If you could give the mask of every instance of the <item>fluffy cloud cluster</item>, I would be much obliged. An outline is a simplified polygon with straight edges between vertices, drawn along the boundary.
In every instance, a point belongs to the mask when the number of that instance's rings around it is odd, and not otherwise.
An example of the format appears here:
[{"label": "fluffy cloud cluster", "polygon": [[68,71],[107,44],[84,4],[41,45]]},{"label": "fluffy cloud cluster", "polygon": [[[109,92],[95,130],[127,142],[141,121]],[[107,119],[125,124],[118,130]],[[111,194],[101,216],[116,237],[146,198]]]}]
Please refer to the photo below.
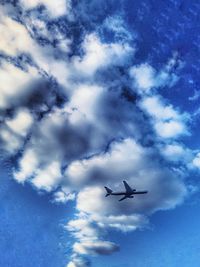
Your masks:
[{"label": "fluffy cloud cluster", "polygon": [[29,67],[30,68],[26,71],[21,70],[21,69],[16,67],[9,63],[3,62],[2,63],[0,71],[0,79],[2,82],[0,86],[1,99],[0,100],[0,109],[5,110],[6,108],[10,108],[14,105],[20,105],[22,98],[26,98],[28,96],[29,92],[32,88],[31,84],[35,82],[39,79],[36,69]]},{"label": "fluffy cloud cluster", "polygon": [[141,100],[139,104],[141,108],[150,118],[155,132],[159,138],[171,140],[178,138],[180,136],[189,134],[188,127],[189,115],[186,113],[181,114],[181,112],[163,99],[157,91],[158,88],[165,86],[171,87],[179,78],[174,74],[172,70],[174,65],[181,64],[177,59],[177,55],[174,54],[165,67],[158,72],[152,67],[147,63],[132,67],[130,70],[130,76],[133,80],[133,84],[136,86],[138,93],[142,96]]},{"label": "fluffy cloud cluster", "polygon": [[180,69],[181,65],[181,62],[177,59],[177,55],[175,52],[172,57],[162,69],[157,72],[152,66],[147,63],[144,63],[140,65],[134,66],[130,69],[130,76],[134,79],[134,83],[136,86],[140,94],[147,94],[151,93],[152,89],[155,88],[166,86],[170,87],[175,84],[178,79],[178,78],[175,73],[172,72],[174,65],[178,65]]},{"label": "fluffy cloud cluster", "polygon": [[18,109],[15,114],[14,118],[10,118],[2,122],[0,129],[1,129],[0,136],[1,144],[1,148],[5,150],[8,154],[14,154],[20,150],[24,144],[25,141],[27,136],[30,131],[32,124],[33,126],[34,119],[32,115],[29,110],[25,109]]},{"label": "fluffy cloud cluster", "polygon": [[[178,142],[178,138],[189,133],[188,123],[189,116],[170,104],[159,94],[158,89],[163,86],[170,86],[176,82],[177,77],[172,70],[176,60],[175,55],[162,70],[157,71],[147,63],[135,66],[132,61],[135,49],[131,43],[133,39],[125,27],[120,16],[106,18],[102,24],[102,33],[105,29],[115,34],[113,40],[105,41],[100,30],[96,32],[85,30],[80,39],[75,35],[68,38],[61,28],[54,25],[51,32],[48,27],[50,22],[72,12],[73,22],[78,27],[83,14],[78,17],[75,11],[70,10],[70,1],[21,1],[20,10],[24,10],[23,17],[20,21],[4,10],[1,17],[0,28],[2,39],[0,50],[2,55],[0,69],[0,129],[0,147],[4,156],[16,156],[17,164],[13,176],[18,183],[30,182],[36,189],[52,193],[53,201],[63,203],[74,200],[76,204],[76,214],[66,227],[73,237],[72,254],[68,267],[79,267],[90,266],[90,262],[86,259],[87,255],[108,255],[119,250],[119,246],[107,240],[107,232],[111,229],[126,232],[148,227],[148,216],[157,211],[174,208],[183,201],[188,191],[184,181],[184,174],[176,170],[173,165],[179,162],[190,163],[199,168],[199,154],[194,160],[192,153],[188,148],[188,157],[182,155],[186,150],[182,144]],[[138,190],[146,190],[150,192],[143,196],[136,196],[131,204],[127,201],[119,202],[113,197],[105,198],[104,185],[110,186],[114,190],[120,190],[123,178]],[[39,6],[45,7],[49,18],[36,16]],[[83,7],[83,3],[78,5],[79,11]],[[30,11],[30,19],[26,16]]]},{"label": "fluffy cloud cluster", "polygon": [[183,135],[188,134],[187,127],[185,122],[187,121],[187,115],[185,114],[186,115],[181,114],[170,105],[165,104],[161,98],[156,95],[152,96],[146,97],[141,101],[141,106],[145,112],[146,111],[152,118],[152,119],[156,133],[162,138],[175,138],[181,135]]},{"label": "fluffy cloud cluster", "polygon": [[39,6],[44,6],[47,10],[51,17],[57,17],[65,15],[69,12],[70,4],[70,0],[58,0],[54,1],[42,0],[20,0],[20,2],[24,8],[29,10],[35,8]]},{"label": "fluffy cloud cluster", "polygon": [[[74,183],[81,185],[88,184],[87,187],[79,192],[77,198],[77,209],[79,212],[79,217],[69,222],[67,227],[80,242],[74,244],[73,251],[76,254],[91,254],[95,253],[103,254],[102,250],[96,250],[96,245],[100,243],[105,245],[104,253],[110,253],[110,246],[100,240],[105,229],[113,228],[125,232],[142,228],[147,226],[148,220],[146,216],[158,210],[170,209],[182,202],[186,192],[185,185],[167,168],[161,165],[153,148],[147,149],[138,144],[132,139],[126,139],[123,141],[112,144],[108,152],[88,159],[72,163],[67,170],[66,176]],[[136,188],[142,190],[148,188],[149,193],[142,197],[136,197],[131,205],[125,201],[119,204],[114,197],[105,198],[105,192],[103,185],[108,185],[114,190],[120,190],[122,177],[126,177],[130,184]],[[93,204],[95,198],[95,205]],[[99,232],[101,233],[99,238]]]},{"label": "fluffy cloud cluster", "polygon": [[89,76],[93,76],[98,69],[104,68],[110,65],[124,65],[124,63],[127,59],[130,53],[133,53],[134,49],[130,47],[128,43],[117,43],[105,44],[101,43],[98,37],[94,34],[87,35],[83,43],[82,47],[84,51],[84,57],[80,59],[80,57],[76,57],[74,61],[74,64],[76,69],[80,74]]}]

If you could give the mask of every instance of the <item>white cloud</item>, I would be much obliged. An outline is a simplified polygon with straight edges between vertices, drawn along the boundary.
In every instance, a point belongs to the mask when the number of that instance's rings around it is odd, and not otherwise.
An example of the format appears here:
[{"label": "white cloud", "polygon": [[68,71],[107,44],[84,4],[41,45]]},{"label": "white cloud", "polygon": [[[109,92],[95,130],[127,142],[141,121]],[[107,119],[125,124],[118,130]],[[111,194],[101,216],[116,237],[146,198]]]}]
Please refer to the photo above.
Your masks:
[{"label": "white cloud", "polygon": [[[104,91],[105,90],[104,88],[99,86],[93,85],[82,84],[82,85],[77,86],[72,95],[70,101],[68,105],[68,108],[72,109],[74,108],[78,109],[79,112],[85,116],[87,120],[92,121],[93,121],[94,124],[96,119],[95,114],[95,109],[100,97]],[[72,117],[71,120],[73,120],[76,118]]]},{"label": "white cloud", "polygon": [[[33,186],[34,186],[39,190],[44,190],[48,192],[49,192],[55,189],[60,184],[62,177],[61,171],[61,167],[59,162],[55,160],[48,162],[49,163],[43,166],[39,164],[41,164],[40,158],[39,160],[36,153],[32,148],[28,148],[25,152],[22,159],[20,160],[19,165],[19,170],[14,172],[14,177],[18,182],[22,183],[29,179],[30,179],[31,182]],[[73,199],[72,195],[70,194],[64,196],[60,193],[58,191],[56,196],[55,194],[55,199],[59,202],[63,201],[66,202],[69,198]]]},{"label": "white cloud", "polygon": [[161,147],[161,153],[169,160],[174,161],[178,161],[182,159],[184,157],[185,153],[185,149],[182,145],[174,143],[175,144],[169,144],[163,147]]},{"label": "white cloud", "polygon": [[107,241],[96,241],[94,242],[88,241],[84,242],[82,242],[80,243],[76,242],[73,247],[74,252],[78,254],[101,255],[108,255],[113,253],[114,252],[119,250],[119,247],[115,244],[111,242]]},{"label": "white cloud", "polygon": [[[2,12],[1,11],[0,28],[0,35],[2,36],[2,40],[0,44],[0,51],[7,55],[15,57],[21,55],[19,54],[25,53],[31,56],[33,60],[38,66],[40,70],[44,70],[46,72],[50,75],[54,76],[60,83],[66,86],[69,73],[68,66],[66,61],[56,59],[55,54],[55,49],[50,45],[40,46],[31,36],[28,30],[30,30],[30,26],[28,23],[31,23],[31,20],[27,21],[27,22],[27,26],[12,19]],[[20,75],[22,76],[19,70],[13,71],[13,75],[15,75],[16,81],[21,80]],[[3,68],[9,68],[8,72],[15,68],[10,66],[9,65]],[[31,71],[31,75],[35,74],[32,68]],[[67,45],[66,48],[67,52],[69,52],[69,48]],[[23,74],[22,81],[22,83],[25,78]],[[67,39],[68,44],[71,42]],[[55,5],[57,1],[53,4]],[[44,28],[44,24],[42,27]]]},{"label": "white cloud", "polygon": [[69,201],[75,200],[75,193],[71,193],[71,189],[66,187],[61,187],[63,188],[59,191],[56,191],[54,194],[54,202],[59,203],[65,203]]},{"label": "white cloud", "polygon": [[[81,255],[104,254],[113,252],[118,249],[115,244],[111,245],[101,239],[105,231],[111,228],[125,232],[132,231],[143,228],[148,226],[148,220],[147,215],[159,210],[163,210],[173,208],[182,202],[187,192],[185,185],[168,169],[155,160],[154,150],[145,148],[138,144],[132,139],[127,139],[120,142],[115,142],[110,148],[108,152],[100,154],[84,160],[73,162],[68,168],[66,172],[66,179],[70,179],[70,183],[81,188],[77,196],[77,204],[78,218],[69,222],[66,228],[70,231],[77,240],[72,248],[75,254]],[[133,188],[148,190],[148,194],[141,197],[136,196],[130,205],[129,201],[118,202],[116,197],[112,196],[105,198],[104,184],[110,187],[114,190],[120,190],[123,185],[121,182],[125,178]]]},{"label": "white cloud", "polygon": [[98,238],[98,229],[92,225],[93,222],[86,217],[80,217],[80,218],[73,220],[69,221],[66,227],[66,229],[67,229],[72,232],[75,237],[82,241],[93,240],[97,240]]},{"label": "white cloud", "polygon": [[31,177],[34,173],[39,164],[39,159],[38,159],[36,154],[33,149],[30,149],[30,148],[26,150],[25,151],[23,155],[23,156],[19,162],[19,171],[15,171],[14,174],[14,178],[19,182],[23,182]]},{"label": "white cloud", "polygon": [[155,129],[158,135],[163,138],[171,138],[176,137],[180,135],[187,134],[187,130],[186,129],[185,124],[180,121],[176,121],[173,120],[169,121],[162,121],[156,122],[155,127]]},{"label": "white cloud", "polygon": [[13,104],[18,103],[20,102],[22,98],[26,97],[30,93],[32,89],[30,84],[40,78],[39,77],[39,76],[36,69],[29,67],[28,71],[24,71],[12,65],[13,64],[3,62],[1,66],[0,67],[0,82],[1,80],[0,89],[0,107],[1,109],[10,108]]},{"label": "white cloud", "polygon": [[[19,181],[24,181],[30,179],[34,179],[35,175],[35,168],[46,168],[51,165],[53,161],[60,161],[62,167],[73,162],[69,170],[72,171],[77,159],[87,157],[100,152],[105,148],[110,140],[115,137],[118,132],[122,133],[137,132],[134,120],[128,123],[128,129],[124,122],[139,116],[127,112],[127,108],[123,99],[116,100],[118,95],[111,94],[106,88],[95,85],[82,84],[77,86],[73,91],[70,96],[69,102],[65,104],[62,108],[55,108],[37,124],[19,162],[19,168],[14,177]],[[79,187],[81,183],[77,180],[79,176],[71,181],[69,176],[68,182]],[[59,193],[58,198],[62,199],[63,193]],[[120,107],[116,110],[116,103]],[[114,124],[111,118],[115,118]],[[66,182],[62,178],[61,183]],[[123,130],[120,124],[123,123]],[[75,168],[76,173],[79,168]],[[122,156],[119,160],[123,161]],[[122,152],[127,154],[127,151]]]},{"label": "white cloud", "polygon": [[69,264],[65,267],[87,267],[91,266],[90,263],[90,261],[89,263],[86,259],[82,258],[81,258],[78,256],[74,257],[73,257],[72,261],[68,263]]},{"label": "white cloud", "polygon": [[10,119],[5,122],[5,123],[10,129],[12,131],[19,135],[24,136],[26,136],[27,132],[30,128],[33,122],[33,118],[30,112],[26,109],[19,109],[17,113],[13,119]]},{"label": "white cloud", "polygon": [[178,175],[183,176],[184,171],[185,173],[185,168],[189,169],[193,169],[194,167],[194,165],[192,163],[194,156],[194,152],[183,144],[178,142],[173,142],[169,143],[163,143],[158,145],[161,155],[163,155],[165,159],[169,162],[174,163],[179,165],[175,167],[173,167],[175,172],[176,170],[177,174]]},{"label": "white cloud", "polygon": [[66,227],[67,230],[71,232],[74,237],[79,241],[75,242],[73,246],[73,255],[76,255],[75,256],[72,262],[77,258],[77,255],[108,255],[118,250],[119,248],[117,245],[111,242],[102,240],[102,229],[99,229],[103,227],[103,226],[99,224],[98,226],[98,222],[87,216],[89,215],[86,214],[79,214],[79,218],[69,221]]},{"label": "white cloud", "polygon": [[83,57],[74,57],[73,62],[75,70],[80,74],[84,76],[90,76],[90,77],[94,75],[96,71],[107,66],[112,65],[119,64],[123,64],[130,54],[133,53],[133,49],[126,43],[125,44],[117,43],[105,44],[107,43],[102,43],[99,38],[96,34],[88,34],[90,35],[86,35],[82,45],[82,50],[83,48],[84,53]]},{"label": "white cloud", "polygon": [[143,94],[147,94],[152,93],[152,88],[162,87],[163,86],[168,85],[168,87],[170,87],[175,84],[175,83],[178,79],[178,78],[175,74],[171,72],[171,70],[176,63],[176,59],[173,57],[160,71],[156,72],[156,71],[153,67],[146,63],[137,66],[133,66],[130,70],[130,75],[132,79],[133,77],[134,83],[135,85],[138,90],[139,93]]},{"label": "white cloud", "polygon": [[152,96],[143,98],[141,105],[149,114],[159,120],[169,120],[173,119],[177,120],[181,118],[181,115],[174,109],[172,105],[167,105],[163,102],[162,98],[156,95]]},{"label": "white cloud", "polygon": [[15,153],[23,146],[24,142],[24,140],[29,132],[31,127],[33,124],[34,120],[32,115],[28,110],[24,108],[25,109],[18,109],[14,117],[9,119],[5,120],[3,124],[1,125],[0,138],[3,143],[2,145],[4,150],[11,154]]},{"label": "white cloud", "polygon": [[163,99],[157,95],[152,96],[144,97],[143,98],[140,103],[140,107],[152,117],[153,123],[155,130],[158,135],[159,136],[163,138],[175,138],[181,135],[189,134],[188,133],[186,123],[188,119],[188,115],[185,113],[182,114],[171,105],[168,105],[164,103],[164,99]]},{"label": "white cloud", "polygon": [[70,6],[70,0],[20,0],[20,1],[24,8],[28,9],[32,9],[39,6],[40,5],[44,5],[49,13],[51,17],[57,17],[62,16],[68,14]]},{"label": "white cloud", "polygon": [[149,91],[152,87],[156,86],[155,75],[155,71],[150,65],[146,64],[142,64],[142,65],[136,67],[132,67],[130,71],[130,72],[131,77],[134,77],[136,85],[139,88],[143,91]]},{"label": "white cloud", "polygon": [[[15,179],[22,182],[31,178],[31,182],[39,189],[44,189],[48,191],[52,190],[58,183],[62,182],[61,170],[62,166],[68,164],[77,158],[90,155],[100,150],[105,141],[104,138],[97,139],[101,134],[88,120],[84,113],[82,115],[79,111],[84,112],[88,107],[81,104],[80,111],[74,110],[75,106],[73,105],[69,108],[68,106],[60,109],[57,108],[50,113],[37,124],[19,162],[19,168],[15,173]],[[62,193],[60,193],[58,198],[60,198]],[[75,104],[75,102],[71,102],[71,104]],[[92,135],[96,133],[95,137]]]},{"label": "white cloud", "polygon": [[[141,158],[143,154],[143,151],[141,147],[137,145],[135,141],[130,139],[128,139],[123,142],[114,144],[111,149],[111,153],[103,153],[98,156],[90,158],[89,160],[75,161],[68,167],[65,174],[68,179],[73,183],[79,185],[83,183],[91,183],[93,179],[96,181],[95,177],[93,178],[91,172],[94,170],[94,177],[95,175],[95,169],[101,173],[98,175],[102,176],[105,174],[104,180],[110,179],[110,174],[117,181],[120,176],[122,176],[130,178],[130,170],[131,168],[132,173],[131,175],[134,175],[134,170],[136,170],[140,167],[142,163]],[[101,177],[97,177],[98,180]]]},{"label": "white cloud", "polygon": [[107,228],[111,228],[119,230],[123,232],[127,232],[132,231],[146,227],[148,224],[148,220],[146,216],[139,214],[135,214],[131,215],[122,215],[112,216],[114,215],[108,216],[102,216],[98,217],[98,215],[93,217],[95,220],[96,221],[98,222],[99,226]]},{"label": "white cloud", "polygon": [[31,182],[37,189],[42,190],[51,191],[57,187],[59,185],[62,178],[61,169],[60,163],[57,161],[55,161],[51,163],[51,164],[44,168],[40,169],[35,172],[36,175],[34,177]]},{"label": "white cloud", "polygon": [[0,27],[0,34],[2,38],[2,40],[0,44],[0,50],[9,55],[14,56],[20,52],[25,51],[31,51],[31,48],[33,48],[31,39],[25,27],[21,24],[16,21],[13,20],[1,12]]},{"label": "white cloud", "polygon": [[200,153],[198,153],[195,157],[192,162],[193,166],[199,169],[200,169]]}]

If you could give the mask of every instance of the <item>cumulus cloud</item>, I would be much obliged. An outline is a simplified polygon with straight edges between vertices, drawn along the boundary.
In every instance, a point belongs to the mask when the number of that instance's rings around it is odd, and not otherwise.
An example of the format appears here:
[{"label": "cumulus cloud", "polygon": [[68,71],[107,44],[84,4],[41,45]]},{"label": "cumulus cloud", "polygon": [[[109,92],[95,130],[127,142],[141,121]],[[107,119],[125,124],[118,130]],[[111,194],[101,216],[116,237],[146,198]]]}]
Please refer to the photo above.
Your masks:
[{"label": "cumulus cloud", "polygon": [[144,64],[138,67],[133,67],[130,71],[131,76],[133,76],[135,80],[136,86],[140,88],[142,90],[149,90],[153,87],[156,86],[156,82],[154,78],[155,72],[155,71],[150,65]]},{"label": "cumulus cloud", "polygon": [[91,266],[90,262],[87,260],[83,258],[78,257],[74,257],[73,260],[68,263],[66,267],[87,267]]},{"label": "cumulus cloud", "polygon": [[185,147],[180,144],[176,143],[171,143],[173,144],[168,144],[164,146],[160,146],[161,152],[168,160],[173,161],[177,161],[177,162],[181,160],[185,157],[185,153],[186,151]]},{"label": "cumulus cloud", "polygon": [[24,52],[31,51],[28,49],[32,48],[31,38],[29,36],[25,27],[20,23],[8,17],[2,12],[1,13],[0,33],[2,37],[2,41],[0,45],[0,51],[5,53],[8,55],[14,56],[20,52]]},{"label": "cumulus cloud", "polygon": [[[108,152],[80,161],[73,162],[68,168],[65,175],[71,181],[69,182],[80,185],[82,189],[84,184],[89,184],[77,194],[77,209],[79,212],[79,217],[69,222],[66,228],[72,232],[74,236],[78,241],[73,248],[74,252],[80,254],[94,254],[98,252],[101,254],[101,250],[95,250],[94,244],[98,244],[104,234],[105,230],[111,228],[125,232],[143,228],[148,226],[148,215],[158,210],[163,210],[173,208],[182,202],[187,192],[185,185],[174,173],[160,163],[154,150],[145,148],[138,144],[132,139],[127,139],[123,141],[113,143]],[[114,190],[120,190],[122,177],[126,179],[132,187],[143,190],[148,188],[148,194],[141,198],[136,196],[131,206],[129,202],[124,201],[119,204],[115,197],[105,198],[105,192],[103,185],[109,186]],[[95,205],[92,204],[95,198]],[[114,252],[109,250],[108,253]]]},{"label": "cumulus cloud", "polygon": [[93,219],[85,214],[79,214],[77,218],[73,220],[69,221],[69,222],[66,227],[66,229],[72,233],[72,234],[78,241],[74,243],[73,248],[72,260],[71,264],[75,262],[79,254],[80,256],[87,255],[108,255],[113,253],[119,250],[119,246],[112,242],[103,240],[102,239],[103,232],[102,231],[103,226],[96,220]]},{"label": "cumulus cloud", "polygon": [[[30,28],[34,26],[32,20],[24,18],[24,24],[20,21],[15,20],[7,16],[6,12],[1,11],[0,33],[2,37],[2,41],[0,45],[0,50],[4,55],[14,57],[18,57],[25,54],[31,57],[33,62],[41,72],[44,72],[51,76],[53,76],[62,84],[66,84],[68,73],[66,61],[62,59],[58,59],[56,55],[56,49],[53,45],[48,43],[43,45],[37,42],[37,37],[36,39],[34,30],[31,37],[31,32]],[[69,52],[68,44],[66,47],[67,53]],[[69,45],[69,39],[64,39]],[[57,34],[59,37],[60,35],[58,32]],[[43,28],[47,26],[43,26]]]},{"label": "cumulus cloud", "polygon": [[54,193],[54,202],[59,203],[65,203],[69,201],[75,200],[75,193],[72,193],[70,188],[64,187],[64,185],[60,191],[59,190]]},{"label": "cumulus cloud", "polygon": [[[52,164],[56,164],[56,170],[60,169],[75,159],[86,156],[88,156],[98,151],[105,142],[104,138],[98,139],[98,136],[93,136],[94,133],[101,135],[84,116],[78,112],[72,110],[71,114],[65,110],[61,109],[56,109],[46,116],[34,130],[29,142],[21,159],[20,158],[19,170],[14,177],[24,180],[34,176],[33,181],[34,185],[38,187],[38,188],[45,187],[45,179],[43,177],[44,186],[39,182],[36,183],[38,175],[35,178],[35,168],[42,168],[42,177],[45,171],[52,173],[53,169]],[[52,182],[46,180],[48,184],[47,188],[52,187],[51,189],[57,184],[57,180],[60,175],[61,170],[54,174],[50,179]],[[32,158],[35,164],[30,165],[28,163]],[[27,173],[27,163],[29,167]],[[38,143],[38,137],[40,141]]]},{"label": "cumulus cloud", "polygon": [[27,71],[24,71],[17,67],[16,67],[9,63],[3,62],[0,69],[0,79],[2,82],[0,86],[0,109],[4,109],[9,108],[16,104],[21,102],[21,98],[26,97],[31,89],[32,89],[31,84],[33,82],[40,78],[39,77],[36,69],[32,67],[29,67]]},{"label": "cumulus cloud", "polygon": [[[90,159],[86,160],[80,164],[81,171],[79,171],[80,175],[75,174],[74,178],[82,180],[87,179],[91,179],[90,184],[97,178],[97,184],[110,184],[117,189],[121,184],[122,177],[124,177],[135,187],[141,189],[149,188],[150,193],[144,196],[142,199],[136,198],[133,205],[129,206],[125,200],[120,206],[116,204],[115,199],[111,198],[109,202],[104,197],[104,189],[101,187],[89,187],[79,193],[77,201],[77,206],[80,211],[97,214],[101,213],[105,216],[112,215],[119,215],[121,211],[124,214],[129,214],[133,212],[145,212],[150,213],[156,210],[169,208],[177,203],[182,200],[185,193],[185,189],[183,184],[179,182],[167,168],[163,171],[159,161],[151,161],[155,156],[153,151],[144,148],[136,143],[134,140],[129,139],[120,143],[116,143],[111,147],[109,152],[102,156],[97,156]],[[91,205],[91,202],[94,197],[98,198],[97,206]]]},{"label": "cumulus cloud", "polygon": [[26,109],[18,109],[16,112],[15,116],[6,120],[1,124],[0,129],[1,129],[0,134],[0,138],[2,146],[1,146],[4,150],[10,154],[13,154],[17,152],[23,146],[25,139],[27,136],[30,130],[32,125],[33,125],[34,119],[31,113]]},{"label": "cumulus cloud", "polygon": [[146,228],[149,222],[146,216],[139,214],[134,214],[132,215],[121,215],[113,216],[115,215],[105,216],[100,218],[99,219],[97,214],[97,217],[94,219],[96,219],[101,227],[106,228],[111,228],[125,232],[133,231],[139,229],[141,229]]},{"label": "cumulus cloud", "polygon": [[45,6],[45,7],[50,15],[50,16],[55,18],[61,16],[68,14],[70,6],[70,0],[58,0],[54,1],[42,0],[20,0],[20,2],[24,8],[28,9],[32,9],[42,5]]},{"label": "cumulus cloud", "polygon": [[[111,92],[105,87],[94,85],[83,84],[76,87],[71,94],[70,99],[62,108],[56,108],[46,115],[35,128],[26,147],[23,155],[19,162],[19,168],[15,173],[15,178],[19,181],[24,181],[30,179],[35,182],[35,167],[45,171],[50,169],[53,162],[60,162],[60,172],[62,172],[62,168],[81,158],[88,157],[100,152],[106,148],[109,142],[115,138],[132,135],[139,138],[141,134],[137,126],[143,121],[143,117],[134,105],[121,96],[121,91]],[[33,182],[36,187],[45,189],[49,188],[50,184],[46,187],[39,183]],[[52,182],[51,186],[54,188],[60,178],[54,178],[55,184]],[[67,180],[75,186],[75,181]],[[65,179],[62,179],[62,183],[66,183]],[[115,108],[117,104],[118,109]],[[40,142],[37,141],[39,137]]]},{"label": "cumulus cloud", "polygon": [[93,33],[93,34],[86,35],[82,45],[82,50],[83,48],[84,53],[83,57],[74,57],[73,61],[74,67],[77,72],[79,72],[79,75],[88,76],[93,76],[97,70],[107,67],[110,65],[122,65],[128,58],[128,56],[134,52],[133,47],[132,49],[128,43],[102,43],[97,35]]},{"label": "cumulus cloud", "polygon": [[33,170],[35,170],[37,168],[38,164],[38,160],[33,150],[29,149],[24,153],[23,158],[23,160],[20,160],[19,164],[21,172],[15,172],[14,174],[14,178],[19,182],[24,182],[27,178],[32,176]]},{"label": "cumulus cloud", "polygon": [[148,63],[144,63],[140,65],[134,66],[130,69],[130,77],[134,79],[134,83],[138,89],[139,94],[147,94],[152,93],[152,89],[161,87],[166,86],[170,87],[176,83],[178,79],[177,75],[172,71],[173,67],[177,64],[181,66],[181,64],[177,59],[177,54],[174,54],[173,56],[161,70],[157,71],[150,65]]},{"label": "cumulus cloud", "polygon": [[39,189],[43,189],[47,191],[50,191],[54,189],[60,182],[62,178],[62,175],[60,171],[60,164],[58,161],[54,161],[56,162],[53,162],[49,165],[38,171],[36,173],[33,179],[32,180],[33,185],[37,187]]},{"label": "cumulus cloud", "polygon": [[116,244],[115,244],[111,242],[105,241],[94,241],[96,242],[86,241],[88,242],[76,243],[74,244],[73,248],[74,252],[79,254],[100,255],[108,255],[120,249],[119,248]]},{"label": "cumulus cloud", "polygon": [[145,111],[152,117],[154,125],[155,130],[158,135],[159,136],[163,138],[176,138],[177,136],[184,135],[189,133],[187,129],[186,123],[188,119],[188,117],[186,113],[181,115],[179,111],[174,109],[172,105],[168,105],[164,103],[164,100],[160,97],[156,95],[153,96],[145,97],[141,101],[140,105],[144,111]]}]

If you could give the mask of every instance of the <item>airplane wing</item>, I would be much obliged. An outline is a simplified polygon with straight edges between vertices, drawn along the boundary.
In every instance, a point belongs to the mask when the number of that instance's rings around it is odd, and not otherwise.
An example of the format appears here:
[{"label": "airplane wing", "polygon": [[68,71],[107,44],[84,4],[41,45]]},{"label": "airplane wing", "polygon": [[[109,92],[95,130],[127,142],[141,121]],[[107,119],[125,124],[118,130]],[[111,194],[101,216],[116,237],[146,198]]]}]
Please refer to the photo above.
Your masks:
[{"label": "airplane wing", "polygon": [[118,200],[121,201],[122,201],[128,197],[126,196],[125,196],[120,199]]},{"label": "airplane wing", "polygon": [[127,194],[128,193],[133,191],[131,187],[130,187],[126,181],[123,181]]}]

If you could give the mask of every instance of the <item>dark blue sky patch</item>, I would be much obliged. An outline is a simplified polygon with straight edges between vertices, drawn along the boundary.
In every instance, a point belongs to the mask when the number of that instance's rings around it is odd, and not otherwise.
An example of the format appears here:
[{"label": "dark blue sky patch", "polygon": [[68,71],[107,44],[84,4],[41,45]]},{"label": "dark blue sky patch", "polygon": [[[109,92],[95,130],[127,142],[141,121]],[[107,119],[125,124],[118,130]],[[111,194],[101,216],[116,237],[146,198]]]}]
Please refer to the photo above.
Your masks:
[{"label": "dark blue sky patch", "polygon": [[66,211],[67,209],[69,217],[73,209],[72,206],[68,206],[57,205],[50,203],[51,198],[45,195],[40,195],[27,185],[21,186],[15,183],[11,178],[8,172],[8,170],[1,166],[1,186],[0,190],[1,210],[0,215],[1,219],[0,226],[1,230],[0,255],[0,262],[1,266],[31,266],[49,266],[53,267],[58,266],[64,266],[69,252],[69,248],[67,245],[69,242],[69,238],[63,227],[67,220]]}]

